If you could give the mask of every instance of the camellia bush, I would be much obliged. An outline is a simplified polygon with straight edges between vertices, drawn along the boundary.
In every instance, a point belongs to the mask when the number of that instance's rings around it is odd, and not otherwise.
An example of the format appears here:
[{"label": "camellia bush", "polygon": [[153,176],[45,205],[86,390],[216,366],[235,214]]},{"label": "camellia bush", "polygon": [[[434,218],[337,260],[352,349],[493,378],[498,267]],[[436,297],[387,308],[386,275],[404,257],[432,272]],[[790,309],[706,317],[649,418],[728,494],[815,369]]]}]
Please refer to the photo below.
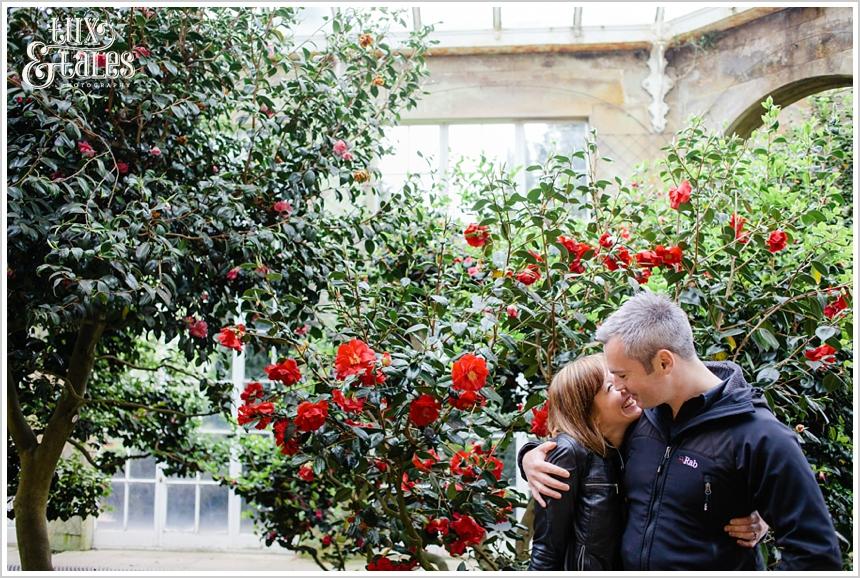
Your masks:
[{"label": "camellia bush", "polygon": [[528,517],[518,523],[513,513],[525,497],[508,489],[500,458],[518,430],[546,436],[545,389],[560,365],[601,348],[592,338],[597,325],[634,293],[644,290],[665,293],[680,303],[691,318],[699,355],[704,359],[735,361],[753,385],[761,389],[779,418],[795,429],[823,489],[850,561],[851,445],[850,382],[852,351],[851,229],[846,217],[844,140],[816,118],[787,136],[778,132],[778,110],[766,103],[764,127],[748,142],[711,133],[694,120],[665,150],[659,176],[666,185],[656,189],[599,179],[601,158],[594,145],[531,167],[538,185],[523,194],[505,174],[488,171],[468,183],[475,199],[473,223],[453,224],[441,213],[409,203],[410,186],[357,228],[344,230],[346,261],[329,276],[328,301],[317,308],[330,338],[313,340],[297,334],[281,316],[282,296],[267,287],[245,306],[255,323],[221,329],[225,347],[275,346],[279,359],[244,391],[236,419],[246,427],[273,430],[274,446],[255,435],[243,458],[246,470],[262,464],[265,475],[253,472],[230,482],[258,506],[258,517],[270,542],[309,553],[320,563],[342,568],[350,555],[364,556],[367,569],[444,569],[440,547],[485,569],[522,569],[528,558]]},{"label": "camellia bush", "polygon": [[[10,9],[8,27],[8,265],[7,275],[9,432],[16,457],[10,480],[23,570],[50,570],[47,511],[69,514],[68,508],[48,507],[49,498],[68,485],[52,482],[66,442],[85,453],[115,438],[188,472],[200,467],[185,440],[197,413],[216,412],[230,403],[231,389],[200,375],[196,395],[160,398],[157,379],[139,381],[136,388],[111,387],[111,379],[131,369],[179,373],[166,355],[142,365],[137,339],[159,340],[195,364],[207,360],[216,344],[212,330],[235,316],[238,296],[251,296],[264,284],[285,297],[280,312],[300,325],[321,294],[336,258],[318,239],[325,228],[341,226],[323,212],[322,192],[334,188],[337,195],[351,203],[372,176],[367,162],[383,153],[382,126],[396,121],[401,110],[413,106],[423,76],[427,28],[412,32],[397,51],[384,41],[389,27],[403,16],[394,13],[341,10],[330,18],[328,31],[306,40],[294,37],[300,11],[293,8],[197,8]],[[93,73],[90,79],[55,77],[52,84],[36,89],[22,78],[30,42],[52,43],[52,21],[80,17],[101,24],[114,41],[106,53],[62,45],[43,57],[48,66],[71,60]],[[115,56],[126,58],[135,72],[130,78],[106,78]],[[83,500],[75,514],[94,514],[94,500]],[[105,475],[115,471],[116,458],[97,462]],[[106,410],[128,413],[127,419],[106,419]],[[208,400],[209,407],[197,412],[195,399]]]}]

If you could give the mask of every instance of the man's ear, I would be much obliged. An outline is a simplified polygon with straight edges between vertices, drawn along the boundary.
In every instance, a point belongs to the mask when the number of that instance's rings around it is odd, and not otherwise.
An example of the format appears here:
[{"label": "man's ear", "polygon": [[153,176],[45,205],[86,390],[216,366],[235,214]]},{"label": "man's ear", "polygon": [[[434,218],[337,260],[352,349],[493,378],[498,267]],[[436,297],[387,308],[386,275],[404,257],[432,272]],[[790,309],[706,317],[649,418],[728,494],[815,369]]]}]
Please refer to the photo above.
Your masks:
[{"label": "man's ear", "polygon": [[660,349],[655,356],[654,366],[664,374],[669,374],[673,370],[675,362],[674,355],[672,352],[666,349]]}]

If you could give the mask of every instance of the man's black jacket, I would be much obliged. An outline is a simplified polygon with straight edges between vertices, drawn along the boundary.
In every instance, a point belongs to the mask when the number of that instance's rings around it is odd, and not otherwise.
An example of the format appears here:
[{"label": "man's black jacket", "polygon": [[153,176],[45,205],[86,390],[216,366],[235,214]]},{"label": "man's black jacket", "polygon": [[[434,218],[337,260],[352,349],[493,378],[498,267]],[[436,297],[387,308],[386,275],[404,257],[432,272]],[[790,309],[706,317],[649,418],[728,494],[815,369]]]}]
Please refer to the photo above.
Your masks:
[{"label": "man's black jacket", "polygon": [[[777,421],[762,397],[757,395],[744,379],[740,367],[730,362],[709,362],[706,366],[724,382],[702,395],[686,401],[673,421],[671,409],[666,405],[644,411],[643,417],[630,427],[625,442],[626,461],[624,487],[628,500],[628,515],[620,547],[624,570],[760,570],[764,566],[756,550],[740,547],[723,529],[731,518],[744,517],[755,509],[772,528],[782,555],[779,570],[840,570],[841,558],[832,521],[819,488],[793,431]],[[520,451],[520,464],[524,453],[536,446],[531,442]]]}]

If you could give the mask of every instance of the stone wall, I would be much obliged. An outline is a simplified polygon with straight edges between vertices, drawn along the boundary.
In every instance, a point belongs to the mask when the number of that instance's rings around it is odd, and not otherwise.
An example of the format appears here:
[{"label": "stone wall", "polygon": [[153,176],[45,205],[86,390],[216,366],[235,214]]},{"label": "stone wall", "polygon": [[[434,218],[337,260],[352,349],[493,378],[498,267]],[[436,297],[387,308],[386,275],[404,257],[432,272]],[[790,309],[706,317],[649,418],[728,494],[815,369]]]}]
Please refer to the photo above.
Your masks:
[{"label": "stone wall", "polygon": [[[756,111],[760,98],[789,84],[798,83],[799,89],[782,99],[788,104],[806,95],[850,81],[852,73],[852,8],[815,7],[778,9],[739,25],[687,37],[667,46],[665,75],[673,85],[664,99],[668,109],[664,130],[654,130],[649,110],[653,98],[642,86],[649,73],[650,50],[637,47],[625,51],[615,44],[605,50],[544,52],[537,47],[531,52],[519,48],[516,53],[450,53],[427,57],[430,76],[425,88],[429,91],[415,110],[404,115],[404,122],[465,121],[512,119],[584,119],[597,130],[600,152],[617,162],[602,167],[601,177],[628,176],[634,164],[661,156],[660,150],[693,114],[703,116],[710,126],[723,130],[748,110]],[[837,81],[815,83],[815,77],[835,77]]]}]

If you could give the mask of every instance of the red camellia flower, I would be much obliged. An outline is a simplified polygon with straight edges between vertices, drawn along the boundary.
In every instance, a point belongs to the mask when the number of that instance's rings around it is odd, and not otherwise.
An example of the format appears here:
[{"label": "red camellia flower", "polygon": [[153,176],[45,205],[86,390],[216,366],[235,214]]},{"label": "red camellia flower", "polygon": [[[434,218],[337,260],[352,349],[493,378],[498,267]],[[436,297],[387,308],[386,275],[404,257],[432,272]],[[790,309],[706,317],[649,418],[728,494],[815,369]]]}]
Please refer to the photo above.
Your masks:
[{"label": "red camellia flower", "polygon": [[322,538],[321,542],[324,547],[327,547],[331,545],[333,540],[331,536],[327,534],[322,537]]},{"label": "red camellia flower", "polygon": [[307,334],[310,328],[309,324],[304,324],[304,325],[295,329],[294,332],[297,336],[303,336]]},{"label": "red camellia flower", "polygon": [[375,353],[370,349],[366,343],[358,339],[354,339],[346,343],[340,345],[337,352],[335,361],[336,379],[344,379],[349,376],[365,373],[372,368],[376,360]]},{"label": "red camellia flower", "polygon": [[424,472],[430,472],[433,465],[438,462],[438,455],[435,450],[432,449],[427,452],[428,458],[422,460],[417,453],[413,454],[412,463],[417,470]]},{"label": "red camellia flower", "polygon": [[517,306],[513,304],[506,306],[506,313],[508,317],[509,318],[513,319],[517,319],[519,314]]},{"label": "red camellia flower", "polygon": [[531,432],[540,437],[545,437],[549,434],[547,425],[548,413],[548,402],[538,409],[537,407],[530,409],[533,416],[531,427]]},{"label": "red camellia flower", "polygon": [[446,546],[451,554],[456,555],[460,555],[464,552],[466,547],[478,545],[482,542],[486,534],[485,529],[478,524],[471,516],[454,513],[453,515],[454,521],[450,523],[450,529],[459,537],[454,542]]},{"label": "red camellia flower", "polygon": [[828,319],[832,319],[842,311],[848,308],[848,306],[843,295],[840,295],[838,299],[831,303],[825,306],[824,310],[824,314]]},{"label": "red camellia flower", "polygon": [[396,562],[384,556],[376,556],[370,563],[365,566],[368,571],[396,571],[403,572],[413,570],[418,565],[418,561],[414,559],[404,561]]},{"label": "red camellia flower", "polygon": [[408,474],[404,472],[401,479],[401,488],[404,493],[412,492],[417,483],[414,481],[410,481]]},{"label": "red camellia flower", "polygon": [[243,402],[247,404],[252,404],[257,401],[262,399],[264,395],[264,390],[261,383],[255,381],[253,382],[249,382],[240,396]]},{"label": "red camellia flower", "polygon": [[226,327],[222,328],[216,338],[222,346],[241,352],[243,348],[243,345],[241,339],[245,332],[245,326],[241,324],[238,324],[234,327]]},{"label": "red camellia flower", "polygon": [[691,186],[688,180],[684,180],[677,188],[675,187],[670,188],[669,193],[670,204],[673,209],[679,209],[680,205],[689,202],[691,195]]},{"label": "red camellia flower", "polygon": [[259,423],[254,427],[257,429],[265,429],[273,419],[274,405],[271,401],[255,404],[246,404],[239,407],[237,421],[239,425],[245,425],[259,419]]},{"label": "red camellia flower", "polygon": [[208,324],[203,320],[199,320],[192,317],[186,317],[185,319],[189,332],[190,336],[200,339],[205,339],[208,335]]},{"label": "red camellia flower", "polygon": [[668,249],[661,245],[657,245],[654,250],[661,265],[672,266],[677,270],[679,270],[683,255],[683,250],[678,246],[669,247]]},{"label": "red camellia flower", "polygon": [[226,275],[226,278],[231,281],[236,279],[239,275],[241,268],[239,267],[235,267],[231,269],[230,269]]},{"label": "red camellia flower", "polygon": [[144,46],[136,46],[132,49],[133,55],[134,53],[135,58],[146,57],[152,56],[150,50]]},{"label": "red camellia flower", "polygon": [[473,247],[480,247],[485,245],[490,236],[489,228],[486,226],[482,226],[475,223],[470,223],[464,231],[464,238],[469,245]]},{"label": "red camellia flower", "polygon": [[333,148],[333,153],[337,156],[341,158],[348,153],[349,146],[344,140],[339,140],[334,143]]},{"label": "red camellia flower", "polygon": [[95,63],[97,67],[104,68],[106,65],[106,54],[102,53],[98,53],[95,57]]},{"label": "red camellia flower", "polygon": [[638,264],[642,267],[649,268],[661,265],[661,261],[659,257],[654,251],[647,250],[638,252],[635,256]]},{"label": "red camellia flower", "polygon": [[374,370],[374,367],[370,366],[363,374],[361,374],[359,379],[363,385],[372,386],[379,384],[384,383],[386,379],[385,374],[379,369]]},{"label": "red camellia flower", "polygon": [[485,385],[488,374],[488,368],[484,359],[468,352],[452,364],[452,380],[454,389],[462,391],[478,391]]},{"label": "red camellia flower", "polygon": [[283,455],[292,456],[299,452],[299,440],[295,438],[286,436],[289,429],[290,421],[286,419],[281,419],[276,421],[273,427],[276,445],[280,447]]},{"label": "red camellia flower", "polygon": [[289,216],[293,210],[293,208],[290,202],[285,200],[281,200],[273,203],[273,211],[277,212],[283,217]]},{"label": "red camellia flower", "polygon": [[545,262],[541,254],[533,250],[530,249],[526,251],[539,263]]},{"label": "red camellia flower", "polygon": [[365,398],[345,397],[342,391],[338,389],[332,390],[332,398],[336,405],[337,405],[344,411],[350,413],[359,413],[363,411],[365,400]]},{"label": "red camellia flower", "polygon": [[786,233],[781,230],[775,230],[770,233],[767,242],[769,252],[774,253],[774,254],[785,249],[788,239]]},{"label": "red camellia flower", "polygon": [[433,535],[441,534],[443,536],[447,536],[449,532],[449,522],[448,518],[443,517],[441,518],[430,518],[425,527],[426,532]]},{"label": "red camellia flower", "polygon": [[385,352],[382,357],[381,364],[384,367],[388,367],[392,365],[392,360],[391,356],[389,352]]},{"label": "red camellia flower", "polygon": [[634,276],[636,281],[641,285],[648,283],[649,278],[652,274],[652,270],[649,268],[645,268],[636,272]]},{"label": "red camellia flower", "polygon": [[280,381],[287,386],[295,385],[301,378],[301,373],[295,360],[288,358],[276,364],[271,364],[265,367],[265,371],[271,381]]},{"label": "red camellia flower", "polygon": [[615,242],[615,240],[608,231],[603,233],[600,237],[598,241],[599,245],[605,248],[612,248]]},{"label": "red camellia flower", "polygon": [[86,141],[80,141],[78,144],[78,149],[82,156],[89,158],[95,157],[96,152],[90,144]]},{"label": "red camellia flower", "polygon": [[729,223],[735,234],[735,238],[739,243],[744,244],[749,243],[749,233],[743,231],[745,225],[746,219],[735,214],[732,214]]},{"label": "red camellia flower", "polygon": [[526,285],[530,285],[538,281],[541,277],[539,266],[536,264],[528,264],[525,269],[516,275],[517,280]]},{"label": "red camellia flower", "polygon": [[129,171],[129,165],[126,163],[122,161],[117,161],[116,164],[117,170],[119,175],[124,175],[128,173]]},{"label": "red camellia flower", "polygon": [[500,480],[503,468],[503,463],[490,452],[484,452],[479,445],[475,445],[470,451],[462,450],[455,453],[452,457],[450,462],[450,466],[452,474],[462,476],[466,481],[478,479],[483,471],[488,471],[494,476],[496,480]]},{"label": "red camellia flower", "polygon": [[295,419],[295,425],[299,431],[308,432],[314,431],[323,426],[328,415],[328,401],[322,400],[315,403],[305,401],[300,403],[297,408],[297,416]]},{"label": "red camellia flower", "polygon": [[449,399],[449,403],[454,407],[461,410],[469,410],[479,403],[482,408],[486,403],[486,398],[485,398],[474,391],[465,391],[458,395],[452,393]]},{"label": "red camellia flower", "polygon": [[837,350],[828,344],[824,344],[816,348],[804,352],[805,357],[811,361],[827,364],[835,363],[836,361],[835,355]]},{"label": "red camellia flower", "polygon": [[423,427],[427,426],[438,418],[441,407],[440,403],[432,396],[428,394],[422,394],[410,403],[409,412],[410,421],[419,427]]},{"label": "red camellia flower", "polygon": [[314,472],[312,468],[309,464],[304,464],[299,468],[298,473],[298,477],[302,480],[306,482],[310,482],[314,481],[315,477]]}]

